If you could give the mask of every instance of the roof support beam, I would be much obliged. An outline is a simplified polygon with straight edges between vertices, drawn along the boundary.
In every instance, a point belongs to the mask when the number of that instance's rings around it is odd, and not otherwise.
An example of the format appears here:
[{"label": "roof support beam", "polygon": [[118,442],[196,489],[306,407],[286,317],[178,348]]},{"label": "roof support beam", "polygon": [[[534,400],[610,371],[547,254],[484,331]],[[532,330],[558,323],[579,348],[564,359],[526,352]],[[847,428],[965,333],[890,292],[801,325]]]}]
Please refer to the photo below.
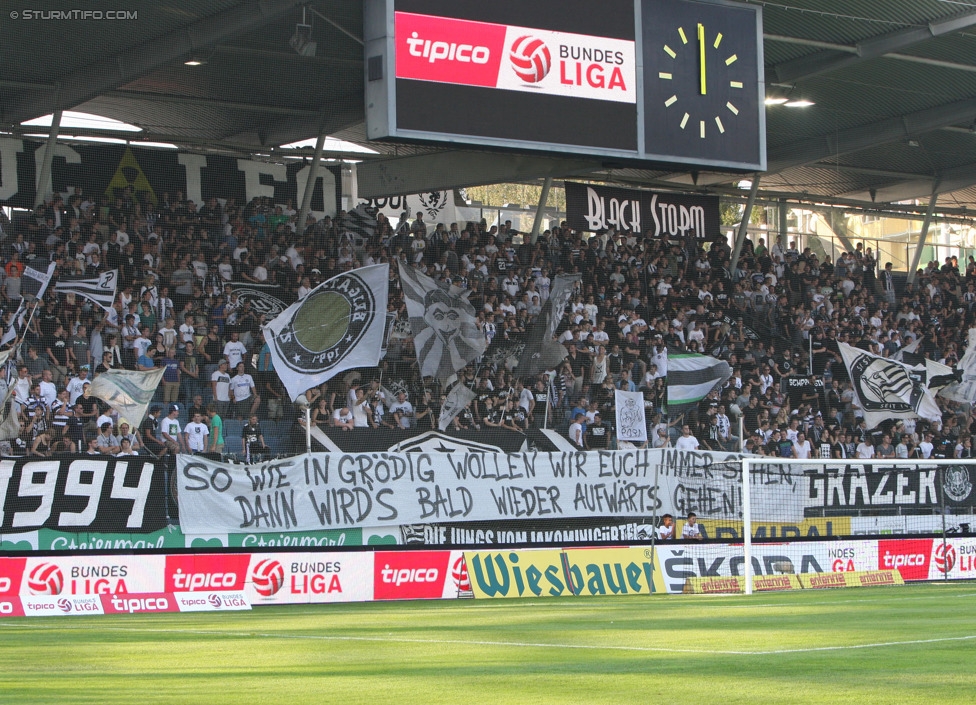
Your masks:
[{"label": "roof support beam", "polygon": [[370,198],[417,193],[428,190],[444,190],[480,185],[551,177],[558,178],[583,172],[587,173],[600,170],[600,162],[592,160],[480,152],[453,151],[432,154],[370,161],[357,165],[358,193],[361,198]]},{"label": "roof support beam", "polygon": [[[964,164],[941,172],[936,175],[930,176],[918,175],[914,178],[876,189],[874,196],[877,202],[896,202],[924,197],[934,194],[939,195],[953,192],[976,185],[976,164]],[[860,192],[839,195],[846,198],[864,198],[865,194]]]},{"label": "roof support beam", "polygon": [[938,194],[932,193],[916,246],[911,265],[908,272],[908,284],[913,283],[916,277],[929,229],[933,216],[938,196]]},{"label": "roof support beam", "polygon": [[928,132],[945,126],[963,122],[970,122],[976,114],[976,99],[967,99],[842,130],[838,132],[793,143],[771,151],[768,157],[768,173],[776,173],[792,167],[805,165],[830,157],[834,157]]},{"label": "roof support beam", "polygon": [[743,245],[748,233],[748,225],[751,220],[752,213],[755,203],[758,191],[761,174],[756,174],[753,179],[750,189],[748,199],[744,208],[732,255],[729,269],[734,278],[734,276],[741,253]]},{"label": "roof support beam", "polygon": [[864,40],[854,46],[855,53],[839,52],[831,49],[783,62],[772,67],[767,73],[767,82],[771,79],[776,82],[791,82],[836,70],[871,59],[891,54],[931,38],[949,34],[976,25],[976,13],[966,13],[938,20],[921,27],[909,27]]},{"label": "roof support beam", "polygon": [[154,102],[168,103],[209,108],[216,108],[246,112],[256,112],[280,115],[307,117],[316,117],[320,112],[316,110],[295,108],[262,104],[244,103],[214,99],[156,93],[143,91],[117,90],[111,90],[103,93],[100,97],[115,98],[130,100],[143,100]]},{"label": "roof support beam", "polygon": [[40,170],[37,178],[34,207],[43,204],[48,193],[52,190],[51,183],[51,169],[63,112],[60,107],[56,107],[53,113],[50,131],[43,156]]},{"label": "roof support beam", "polygon": [[305,233],[305,227],[318,174],[326,135],[322,133],[317,137],[314,154],[300,207],[296,230],[299,235]]},{"label": "roof support beam", "polygon": [[[267,24],[270,20],[301,5],[303,0],[248,0],[239,5],[153,39],[140,45],[97,60],[91,64],[73,70],[60,79],[61,90],[60,101],[63,108],[70,109],[110,89],[115,88],[148,73],[157,67],[245,32]],[[31,93],[11,99],[3,108],[3,121],[17,123],[45,114],[49,108],[49,97],[39,100]]]}]

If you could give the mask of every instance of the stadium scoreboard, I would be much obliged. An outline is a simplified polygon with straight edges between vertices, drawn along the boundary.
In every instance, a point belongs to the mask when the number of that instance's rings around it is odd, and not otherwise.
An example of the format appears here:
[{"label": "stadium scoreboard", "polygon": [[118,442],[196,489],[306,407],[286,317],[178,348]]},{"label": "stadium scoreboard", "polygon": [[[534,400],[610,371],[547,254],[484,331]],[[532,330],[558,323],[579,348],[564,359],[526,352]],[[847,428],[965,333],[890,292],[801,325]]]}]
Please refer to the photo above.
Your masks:
[{"label": "stadium scoreboard", "polygon": [[598,157],[738,171],[765,171],[766,159],[761,7],[720,0],[511,0],[365,0],[367,137],[378,140],[426,141]]}]

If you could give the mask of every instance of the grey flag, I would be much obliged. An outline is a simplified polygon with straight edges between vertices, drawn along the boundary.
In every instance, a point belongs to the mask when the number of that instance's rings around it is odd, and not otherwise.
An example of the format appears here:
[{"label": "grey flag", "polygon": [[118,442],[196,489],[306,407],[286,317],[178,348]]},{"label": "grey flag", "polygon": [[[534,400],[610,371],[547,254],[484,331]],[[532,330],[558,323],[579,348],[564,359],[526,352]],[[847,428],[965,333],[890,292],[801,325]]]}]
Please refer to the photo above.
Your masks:
[{"label": "grey flag", "polygon": [[566,348],[553,339],[577,284],[582,278],[581,274],[555,276],[550,295],[536,321],[529,329],[526,336],[526,343],[515,371],[516,375],[522,377],[534,375],[555,368],[567,353]]},{"label": "grey flag", "polygon": [[399,267],[400,279],[414,340],[414,344],[422,376],[435,378],[446,386],[452,377],[460,370],[483,354],[487,345],[483,332],[477,326],[475,311],[462,290],[448,286],[443,287],[411,266],[400,263]]}]

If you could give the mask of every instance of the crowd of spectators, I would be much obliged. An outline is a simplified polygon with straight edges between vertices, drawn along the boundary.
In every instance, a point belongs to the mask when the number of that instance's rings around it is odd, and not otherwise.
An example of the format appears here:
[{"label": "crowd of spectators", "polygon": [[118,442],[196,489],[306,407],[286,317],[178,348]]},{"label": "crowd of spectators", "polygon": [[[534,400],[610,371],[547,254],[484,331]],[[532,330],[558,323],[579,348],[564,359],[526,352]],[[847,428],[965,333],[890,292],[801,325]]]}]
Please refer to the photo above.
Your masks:
[{"label": "crowd of spectators", "polygon": [[[266,452],[260,422],[300,423],[298,414],[276,374],[262,329],[269,315],[235,293],[235,283],[258,284],[286,301],[300,298],[333,275],[368,264],[403,262],[466,291],[488,345],[487,353],[459,373],[477,396],[451,423],[457,430],[555,428],[580,449],[614,448],[614,389],[640,391],[644,395],[650,447],[737,450],[791,457],[970,457],[972,418],[967,407],[945,403],[942,424],[903,419],[869,431],[853,396],[837,345],[841,341],[887,357],[918,338],[920,354],[953,366],[962,355],[976,302],[976,261],[930,263],[907,285],[860,244],[833,262],[778,236],[746,241],[734,271],[729,242],[717,232],[678,240],[612,232],[578,233],[563,224],[541,233],[535,243],[507,223],[490,227],[484,222],[429,225],[421,213],[392,222],[378,213],[375,232],[346,228],[346,213],[311,221],[301,233],[296,230],[296,208],[260,197],[239,205],[233,198],[195,204],[180,193],[163,194],[155,204],[127,189],[113,198],[75,193],[56,197],[5,228],[0,289],[4,330],[16,323],[24,265],[41,270],[56,261],[56,276],[119,272],[118,296],[110,311],[50,287],[43,301],[27,306],[12,394],[23,432],[11,450],[38,455],[67,451],[109,453],[224,452],[224,421],[248,422],[237,450],[248,452],[248,438]],[[421,378],[410,334],[392,335],[381,367],[341,376],[306,393],[313,424],[326,430],[435,428],[445,392],[433,378]],[[531,376],[513,375],[518,347],[543,309],[557,274],[583,274],[556,332],[568,355],[553,371]],[[140,429],[134,429],[88,391],[91,378],[111,368],[144,370],[165,367],[157,405]],[[668,415],[668,352],[699,352],[729,361],[734,375],[693,409]],[[408,318],[395,266],[390,266],[390,309],[401,322]]]}]

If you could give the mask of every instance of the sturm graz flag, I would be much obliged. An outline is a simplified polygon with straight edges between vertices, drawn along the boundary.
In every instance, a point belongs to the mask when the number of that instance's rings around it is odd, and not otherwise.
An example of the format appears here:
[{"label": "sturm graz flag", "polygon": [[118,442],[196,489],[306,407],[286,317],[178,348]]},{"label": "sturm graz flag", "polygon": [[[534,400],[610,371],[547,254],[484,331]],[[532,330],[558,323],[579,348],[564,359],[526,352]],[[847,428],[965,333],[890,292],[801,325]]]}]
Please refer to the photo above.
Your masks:
[{"label": "sturm graz flag", "polygon": [[341,274],[321,284],[304,298],[289,307],[264,328],[277,372],[292,399],[348,369],[377,365],[380,358],[385,325],[388,293],[388,264],[382,264],[362,268]]},{"label": "sturm graz flag", "polygon": [[869,429],[873,429],[886,420],[919,417],[937,422],[941,421],[941,411],[931,394],[921,381],[913,379],[910,368],[903,364],[867,352],[840,342],[839,347],[859,405],[862,409]]}]

